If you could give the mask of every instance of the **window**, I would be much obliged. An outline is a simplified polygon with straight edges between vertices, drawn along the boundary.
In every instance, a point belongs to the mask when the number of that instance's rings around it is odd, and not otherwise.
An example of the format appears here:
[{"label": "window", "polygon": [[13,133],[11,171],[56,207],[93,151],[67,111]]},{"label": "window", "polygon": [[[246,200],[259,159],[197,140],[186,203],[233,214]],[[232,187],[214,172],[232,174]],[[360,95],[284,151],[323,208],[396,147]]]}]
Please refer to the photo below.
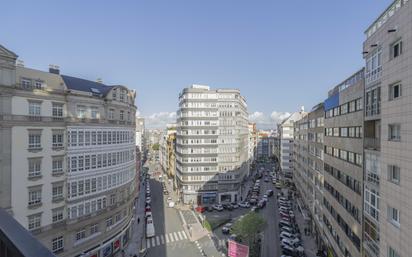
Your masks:
[{"label": "window", "polygon": [[91,119],[99,119],[100,117],[99,111],[97,107],[91,107]]},{"label": "window", "polygon": [[41,227],[41,214],[36,214],[28,216],[28,230],[32,230],[37,229]]},{"label": "window", "polygon": [[391,47],[391,58],[393,59],[401,55],[402,53],[402,42],[403,41],[399,40],[398,41],[392,44]]},{"label": "window", "polygon": [[63,104],[61,103],[52,103],[52,116],[55,117],[63,117]]},{"label": "window", "polygon": [[77,117],[80,118],[86,118],[87,113],[87,109],[86,106],[78,105],[77,108]]},{"label": "window", "polygon": [[32,116],[41,116],[41,102],[37,101],[29,101],[29,115]]},{"label": "window", "polygon": [[395,83],[397,84],[390,85],[389,88],[389,100],[394,100],[400,97],[401,95],[401,84],[399,83]]},{"label": "window", "polygon": [[398,209],[388,206],[388,218],[389,222],[390,222],[394,225],[398,227],[400,226],[400,214],[398,210]]},{"label": "window", "polygon": [[400,125],[398,124],[389,124],[388,127],[389,136],[388,140],[393,141],[400,141]]},{"label": "window", "polygon": [[86,236],[85,230],[83,230],[85,229],[81,230],[77,232],[76,233],[76,241],[78,241],[85,238]]},{"label": "window", "polygon": [[116,213],[115,220],[117,222],[119,222],[121,219],[121,215],[119,212],[117,215]]},{"label": "window", "polygon": [[52,174],[59,174],[63,172],[63,157],[53,157],[52,164]]},{"label": "window", "polygon": [[41,176],[41,158],[30,158],[28,161],[28,176],[29,178],[33,178],[36,177]]},{"label": "window", "polygon": [[42,198],[42,192],[41,188],[37,188],[33,189],[29,189],[28,205],[31,206],[38,205],[36,204],[41,204]]},{"label": "window", "polygon": [[113,225],[113,220],[110,216],[110,218],[106,219],[106,227],[109,227]]},{"label": "window", "polygon": [[53,223],[57,222],[62,221],[64,217],[63,214],[63,210],[65,209],[61,208],[57,208],[59,209],[53,209],[52,212],[52,221]]},{"label": "window", "polygon": [[122,110],[120,110],[120,120],[124,120],[124,111]]},{"label": "window", "polygon": [[343,127],[341,128],[340,129],[340,136],[343,137],[348,137],[348,128],[344,127]]},{"label": "window", "polygon": [[120,89],[120,101],[124,102],[125,100],[125,90]]},{"label": "window", "polygon": [[349,101],[349,112],[355,112],[356,108],[356,102],[355,101],[351,101],[350,103]]},{"label": "window", "polygon": [[63,198],[63,185],[61,184],[57,184],[59,185],[53,185],[52,188],[52,199],[55,201]]},{"label": "window", "polygon": [[63,236],[59,236],[59,237],[53,239],[52,242],[52,251],[53,253],[57,253],[63,251],[64,249],[64,243]]},{"label": "window", "polygon": [[90,229],[90,233],[91,235],[97,233],[98,231],[98,224],[95,224],[91,226]]},{"label": "window", "polygon": [[22,87],[27,89],[31,88],[32,82],[30,79],[26,79],[22,78],[21,81],[21,83]]},{"label": "window", "polygon": [[53,148],[59,148],[63,147],[63,142],[64,132],[62,131],[53,131],[52,140],[52,144]]},{"label": "window", "polygon": [[398,184],[400,183],[400,168],[398,166],[394,165],[388,165],[388,180],[393,183]]},{"label": "window", "polygon": [[388,253],[388,257],[400,257],[400,256],[393,248],[389,246]]},{"label": "window", "polygon": [[35,81],[34,84],[34,88],[39,89],[43,88],[42,87],[43,82],[41,81]]},{"label": "window", "polygon": [[114,120],[114,109],[109,109],[109,120]]},{"label": "window", "polygon": [[115,89],[117,88],[113,89],[112,96],[112,98],[116,100],[117,96],[117,89]]}]

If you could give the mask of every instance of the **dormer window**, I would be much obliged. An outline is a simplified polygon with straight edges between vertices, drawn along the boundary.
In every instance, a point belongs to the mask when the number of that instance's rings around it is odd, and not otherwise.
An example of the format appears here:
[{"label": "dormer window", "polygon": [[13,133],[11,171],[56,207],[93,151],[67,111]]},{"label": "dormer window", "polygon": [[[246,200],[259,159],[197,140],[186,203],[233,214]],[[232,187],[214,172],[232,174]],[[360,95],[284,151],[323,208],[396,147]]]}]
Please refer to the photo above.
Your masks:
[{"label": "dormer window", "polygon": [[32,84],[32,81],[29,79],[22,78],[21,81],[21,85],[22,87],[27,89],[31,88]]},{"label": "dormer window", "polygon": [[113,89],[112,96],[112,97],[115,101],[117,97],[117,89]]},{"label": "dormer window", "polygon": [[42,84],[44,84],[40,81],[35,81],[34,84],[34,88],[38,89],[42,89]]},{"label": "dormer window", "polygon": [[125,90],[121,90],[120,93],[120,101],[123,102],[125,101]]}]

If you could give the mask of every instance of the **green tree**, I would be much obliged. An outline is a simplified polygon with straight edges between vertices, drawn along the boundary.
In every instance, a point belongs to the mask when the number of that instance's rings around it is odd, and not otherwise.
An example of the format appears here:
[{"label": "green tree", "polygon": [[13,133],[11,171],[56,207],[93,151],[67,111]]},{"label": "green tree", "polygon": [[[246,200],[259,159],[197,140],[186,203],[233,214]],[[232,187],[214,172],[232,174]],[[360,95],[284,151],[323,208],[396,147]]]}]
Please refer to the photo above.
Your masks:
[{"label": "green tree", "polygon": [[160,146],[159,143],[154,144],[152,146],[152,150],[156,151],[159,150]]},{"label": "green tree", "polygon": [[266,225],[266,221],[258,214],[254,212],[249,212],[251,213],[246,214],[243,218],[239,220],[233,225],[232,229],[232,233],[237,235],[243,244],[247,244],[249,247],[250,256],[258,256],[259,252],[259,245],[257,244],[258,234],[263,230]]}]

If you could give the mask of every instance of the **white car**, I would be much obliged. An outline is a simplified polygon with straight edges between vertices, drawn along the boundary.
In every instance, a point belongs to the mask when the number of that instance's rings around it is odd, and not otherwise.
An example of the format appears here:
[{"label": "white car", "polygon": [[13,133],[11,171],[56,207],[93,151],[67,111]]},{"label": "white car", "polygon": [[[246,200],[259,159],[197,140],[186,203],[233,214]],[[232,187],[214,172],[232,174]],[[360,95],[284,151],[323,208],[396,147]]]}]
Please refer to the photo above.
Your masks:
[{"label": "white car", "polygon": [[149,211],[145,213],[145,217],[148,218],[148,217],[152,217],[152,213],[153,212]]},{"label": "white car", "polygon": [[146,197],[146,203],[149,204],[151,203],[151,198],[150,197]]},{"label": "white car", "polygon": [[171,200],[168,204],[169,209],[170,208],[173,208],[175,205],[176,204],[172,201]]},{"label": "white car", "polygon": [[247,202],[241,202],[243,203],[239,203],[239,206],[243,208],[249,208],[250,206],[251,205]]},{"label": "white car", "polygon": [[218,211],[223,211],[223,206],[219,204],[215,204],[214,206],[213,204],[213,209],[217,210]]}]

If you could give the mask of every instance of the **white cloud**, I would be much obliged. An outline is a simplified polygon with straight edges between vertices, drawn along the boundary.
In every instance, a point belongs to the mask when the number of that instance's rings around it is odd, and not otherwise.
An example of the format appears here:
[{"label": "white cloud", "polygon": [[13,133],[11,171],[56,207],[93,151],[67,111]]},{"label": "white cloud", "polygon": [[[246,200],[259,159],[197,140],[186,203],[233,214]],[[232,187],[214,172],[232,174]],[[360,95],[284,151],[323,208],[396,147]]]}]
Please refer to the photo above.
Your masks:
[{"label": "white cloud", "polygon": [[272,129],[276,128],[276,124],[277,124],[290,115],[290,113],[286,112],[282,112],[274,111],[269,115],[264,114],[264,113],[259,111],[255,111],[255,112],[249,114],[249,121],[251,122],[255,122],[258,128],[263,129]]},{"label": "white cloud", "polygon": [[149,116],[146,116],[145,119],[145,126],[148,128],[166,128],[166,124],[171,123],[175,123],[176,121],[176,112],[157,112],[159,113],[154,113]]}]

